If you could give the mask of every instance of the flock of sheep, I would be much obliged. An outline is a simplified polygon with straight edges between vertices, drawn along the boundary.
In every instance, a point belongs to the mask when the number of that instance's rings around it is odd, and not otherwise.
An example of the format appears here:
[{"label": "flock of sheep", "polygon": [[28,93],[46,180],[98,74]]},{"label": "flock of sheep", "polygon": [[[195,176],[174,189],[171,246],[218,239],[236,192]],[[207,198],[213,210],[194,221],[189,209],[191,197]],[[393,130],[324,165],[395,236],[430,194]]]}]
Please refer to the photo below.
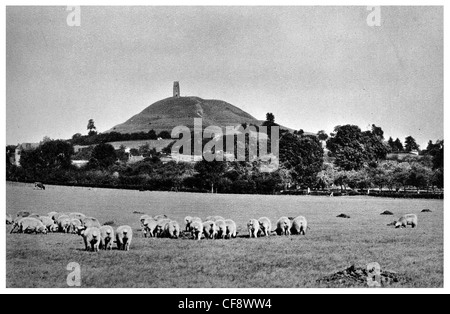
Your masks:
[{"label": "flock of sheep", "polygon": [[[237,225],[232,219],[226,219],[221,216],[209,216],[203,221],[198,217],[187,216],[185,219],[185,232],[190,234],[192,239],[201,240],[202,238],[209,239],[228,239],[237,237]],[[270,219],[266,217],[262,217],[258,219],[250,219],[247,224],[247,228],[250,238],[256,238],[259,236],[268,236],[273,233],[280,235],[302,234],[306,235],[307,225],[306,217],[299,216],[295,218],[281,217],[277,222],[275,230],[272,230],[272,225]],[[144,237],[161,237],[178,238],[182,234],[180,226],[178,222],[167,218],[164,214],[153,217],[146,215],[140,217],[141,225]]]},{"label": "flock of sheep", "polygon": [[87,216],[81,213],[63,213],[51,212],[44,216],[36,214],[31,214],[25,211],[19,211],[14,220],[11,215],[6,214],[6,224],[13,224],[10,233],[37,233],[57,232],[77,234],[83,237],[86,250],[97,252],[101,249],[108,250],[112,250],[114,239],[118,249],[128,251],[132,240],[132,228],[126,225],[118,227],[115,231],[110,225],[101,225],[99,221],[95,218]]},{"label": "flock of sheep", "polygon": [[[44,216],[22,211],[17,213],[14,219],[10,215],[6,215],[6,223],[12,225],[11,233],[38,233],[57,232],[77,234],[83,237],[86,251],[112,250],[114,241],[119,250],[129,251],[134,232],[129,225],[120,226],[115,230],[109,225],[101,225],[97,219],[80,213],[62,213],[52,212]],[[226,239],[237,238],[237,225],[233,220],[224,218],[220,216],[209,216],[203,221],[198,217],[185,216],[185,227],[183,232],[178,221],[169,219],[166,215],[160,215],[154,216],[144,215],[139,218],[143,237],[157,237],[178,238],[182,235],[188,234],[190,238],[198,240],[204,239]],[[250,238],[256,238],[262,236],[268,236],[272,234],[283,235],[306,235],[308,224],[306,218],[302,216],[296,217],[282,217],[278,219],[274,230],[272,230],[272,224],[269,218],[250,219],[247,223],[247,230]],[[411,226],[416,227],[418,222],[415,213],[402,216],[398,221],[392,223],[397,228]]]}]

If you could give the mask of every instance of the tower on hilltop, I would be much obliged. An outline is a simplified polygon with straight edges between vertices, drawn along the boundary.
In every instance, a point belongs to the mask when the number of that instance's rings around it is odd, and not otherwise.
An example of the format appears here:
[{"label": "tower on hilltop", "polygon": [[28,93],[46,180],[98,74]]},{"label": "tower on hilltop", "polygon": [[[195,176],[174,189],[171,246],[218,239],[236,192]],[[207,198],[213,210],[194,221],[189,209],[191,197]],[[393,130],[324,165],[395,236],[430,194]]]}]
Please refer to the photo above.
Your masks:
[{"label": "tower on hilltop", "polygon": [[179,82],[177,81],[175,81],[173,85],[173,97],[178,97],[176,98],[180,97],[180,89]]}]

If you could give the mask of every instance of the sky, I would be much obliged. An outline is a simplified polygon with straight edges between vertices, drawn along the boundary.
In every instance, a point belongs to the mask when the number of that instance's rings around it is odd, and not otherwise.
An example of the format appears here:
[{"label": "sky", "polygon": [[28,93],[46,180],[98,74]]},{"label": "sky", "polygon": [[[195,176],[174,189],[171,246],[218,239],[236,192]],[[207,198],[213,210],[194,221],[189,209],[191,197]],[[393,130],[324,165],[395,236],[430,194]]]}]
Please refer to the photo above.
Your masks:
[{"label": "sky", "polygon": [[93,118],[99,132],[105,131],[135,115],[156,101],[172,96],[172,81],[180,81],[181,95],[224,100],[263,120],[267,112],[273,112],[278,123],[296,130],[332,132],[336,125],[355,124],[367,131],[372,123],[382,127],[386,137],[403,139],[411,134],[424,149],[429,140],[443,139],[443,7],[380,7],[380,26],[368,26],[368,7],[143,7],[80,7],[80,26],[69,26],[66,19],[71,12],[62,7],[6,7],[6,143],[39,142],[44,136],[67,139],[76,133],[86,134],[87,121]]}]

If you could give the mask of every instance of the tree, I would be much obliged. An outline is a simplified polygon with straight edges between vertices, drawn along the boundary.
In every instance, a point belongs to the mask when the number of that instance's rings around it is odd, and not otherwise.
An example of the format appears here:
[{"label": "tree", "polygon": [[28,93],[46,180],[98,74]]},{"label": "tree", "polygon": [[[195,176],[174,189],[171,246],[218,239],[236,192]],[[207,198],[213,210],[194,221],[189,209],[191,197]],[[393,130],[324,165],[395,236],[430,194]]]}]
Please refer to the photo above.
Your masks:
[{"label": "tree", "polygon": [[275,118],[273,114],[274,113],[267,113],[266,116],[266,122],[268,122],[270,124],[274,124],[275,122]]},{"label": "tree", "polygon": [[113,146],[109,144],[103,143],[102,144],[98,144],[93,150],[92,154],[92,158],[97,162],[92,161],[88,162],[93,165],[97,163],[99,167],[106,168],[114,164],[117,158],[116,152]]},{"label": "tree", "polygon": [[404,148],[402,143],[398,137],[394,142],[394,151],[398,153],[404,151]]},{"label": "tree", "polygon": [[406,152],[410,152],[414,150],[419,150],[419,146],[416,142],[416,140],[411,136],[409,136],[405,138],[405,144],[404,149]]},{"label": "tree", "polygon": [[364,146],[362,143],[362,133],[360,128],[355,125],[346,125],[342,126],[335,126],[334,132],[328,140],[326,146],[329,150],[332,157],[335,157],[335,165],[345,170],[360,169],[363,165],[366,159],[365,155]]},{"label": "tree", "polygon": [[391,152],[395,152],[396,150],[396,146],[394,141],[392,137],[389,137],[388,141],[388,145],[390,149]]},{"label": "tree", "polygon": [[72,140],[76,140],[81,138],[82,136],[82,134],[81,133],[77,133],[72,136]]},{"label": "tree", "polygon": [[279,151],[280,162],[283,167],[289,171],[292,178],[295,182],[306,187],[315,186],[317,183],[317,174],[321,171],[323,164],[323,150],[319,140],[316,136],[298,136],[291,133],[286,133],[280,140],[280,153]]},{"label": "tree", "polygon": [[320,130],[317,134],[318,139],[323,142],[325,142],[328,138],[329,137],[327,133],[326,134],[324,130]]},{"label": "tree", "polygon": [[204,159],[201,161],[197,162],[194,168],[197,173],[197,176],[209,187],[210,187],[212,192],[214,191],[214,187],[216,186],[220,179],[224,174],[227,168],[226,162],[213,160],[209,162]]},{"label": "tree", "polygon": [[96,128],[94,122],[94,120],[93,119],[89,119],[87,127],[87,130],[89,130],[88,134],[89,136],[96,135],[97,133]]}]

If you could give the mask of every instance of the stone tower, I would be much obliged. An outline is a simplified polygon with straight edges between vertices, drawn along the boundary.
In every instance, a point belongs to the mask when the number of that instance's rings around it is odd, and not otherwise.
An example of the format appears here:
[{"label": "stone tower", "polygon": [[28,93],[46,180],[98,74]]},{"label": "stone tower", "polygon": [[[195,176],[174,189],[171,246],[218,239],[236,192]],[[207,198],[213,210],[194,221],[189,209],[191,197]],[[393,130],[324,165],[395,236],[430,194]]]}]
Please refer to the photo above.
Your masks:
[{"label": "stone tower", "polygon": [[180,89],[179,82],[177,81],[175,81],[173,85],[173,97],[178,97],[176,98],[180,97]]}]

